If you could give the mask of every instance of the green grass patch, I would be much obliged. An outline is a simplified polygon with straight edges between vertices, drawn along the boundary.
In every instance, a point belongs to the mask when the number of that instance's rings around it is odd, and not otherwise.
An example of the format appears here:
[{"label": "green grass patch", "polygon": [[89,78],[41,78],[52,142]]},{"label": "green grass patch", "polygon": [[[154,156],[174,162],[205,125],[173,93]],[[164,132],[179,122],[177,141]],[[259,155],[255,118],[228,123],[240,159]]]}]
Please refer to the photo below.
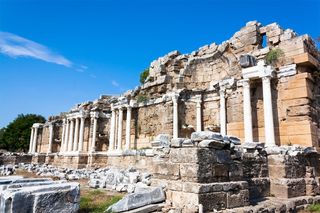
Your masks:
[{"label": "green grass patch", "polygon": [[79,213],[103,213],[108,207],[122,199],[122,196],[110,196],[106,195],[106,192],[102,190],[93,190],[80,197],[80,206]]},{"label": "green grass patch", "polygon": [[313,212],[320,212],[320,204],[314,204],[310,205],[307,209],[308,211]]}]

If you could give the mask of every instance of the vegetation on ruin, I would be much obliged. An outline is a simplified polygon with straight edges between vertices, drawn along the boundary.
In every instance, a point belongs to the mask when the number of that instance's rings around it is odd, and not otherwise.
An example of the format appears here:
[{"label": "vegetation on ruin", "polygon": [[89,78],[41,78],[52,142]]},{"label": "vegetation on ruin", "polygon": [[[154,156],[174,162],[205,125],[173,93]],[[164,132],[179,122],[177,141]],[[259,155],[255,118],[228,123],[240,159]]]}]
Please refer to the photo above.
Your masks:
[{"label": "vegetation on ruin", "polygon": [[142,72],[140,74],[140,82],[141,84],[145,83],[145,82],[149,75],[149,68],[146,69]]},{"label": "vegetation on ruin", "polygon": [[270,50],[267,54],[265,59],[265,63],[268,65],[276,66],[277,63],[281,61],[279,60],[284,56],[284,52],[280,49],[278,48],[277,48]]},{"label": "vegetation on ruin", "polygon": [[118,195],[114,196],[107,196],[104,190],[95,189],[86,193],[80,197],[80,208],[78,212],[81,213],[85,213],[89,212],[94,213],[101,213],[105,212],[108,207],[117,202],[123,197]]},{"label": "vegetation on ruin", "polygon": [[317,212],[320,212],[320,204],[313,204],[311,205],[306,209],[310,212],[315,212],[313,213]]},{"label": "vegetation on ruin", "polygon": [[24,152],[28,151],[31,132],[31,128],[34,123],[44,123],[46,120],[43,116],[34,114],[20,114],[17,118],[12,121],[7,127],[1,129],[0,132],[0,148],[3,149],[10,151],[24,151]]},{"label": "vegetation on ruin", "polygon": [[147,96],[142,94],[138,94],[136,97],[137,104],[138,103],[143,103],[147,101],[148,101],[148,97]]}]

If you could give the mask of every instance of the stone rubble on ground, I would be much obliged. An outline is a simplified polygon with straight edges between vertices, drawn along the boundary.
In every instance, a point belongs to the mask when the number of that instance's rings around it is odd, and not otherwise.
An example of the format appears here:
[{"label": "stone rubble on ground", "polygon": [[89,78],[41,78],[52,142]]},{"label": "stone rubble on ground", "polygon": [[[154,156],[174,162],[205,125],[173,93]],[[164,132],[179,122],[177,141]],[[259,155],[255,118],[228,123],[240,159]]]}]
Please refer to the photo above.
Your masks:
[{"label": "stone rubble on ground", "polygon": [[24,178],[21,176],[8,176],[6,177],[0,177],[0,212],[7,213],[16,213],[14,212],[25,213],[29,212],[38,213],[48,212],[53,213],[74,213],[78,211],[80,198],[80,186],[78,182],[54,181],[49,178]]}]

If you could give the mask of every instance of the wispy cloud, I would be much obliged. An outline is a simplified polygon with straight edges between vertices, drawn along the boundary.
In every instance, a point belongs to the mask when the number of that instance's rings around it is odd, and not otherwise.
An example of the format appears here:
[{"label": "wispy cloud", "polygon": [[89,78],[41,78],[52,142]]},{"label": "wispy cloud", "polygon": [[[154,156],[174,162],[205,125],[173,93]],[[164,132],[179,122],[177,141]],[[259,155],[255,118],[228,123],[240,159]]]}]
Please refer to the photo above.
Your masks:
[{"label": "wispy cloud", "polygon": [[120,87],[119,83],[117,81],[113,80],[112,79],[111,84],[115,87]]},{"label": "wispy cloud", "polygon": [[[63,56],[53,52],[48,47],[27,39],[11,33],[5,32],[0,32],[0,53],[7,55],[14,58],[19,57],[28,57],[37,59],[45,61],[51,63],[62,65],[70,68],[74,64]],[[83,71],[84,69],[82,64],[78,69]]]}]

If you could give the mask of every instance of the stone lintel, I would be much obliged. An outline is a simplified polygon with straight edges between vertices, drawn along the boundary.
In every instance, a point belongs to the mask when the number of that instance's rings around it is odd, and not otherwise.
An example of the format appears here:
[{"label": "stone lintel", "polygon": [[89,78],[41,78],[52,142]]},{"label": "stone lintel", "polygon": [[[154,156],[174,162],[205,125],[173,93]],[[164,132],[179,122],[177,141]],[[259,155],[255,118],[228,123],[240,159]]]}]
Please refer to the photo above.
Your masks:
[{"label": "stone lintel", "polygon": [[280,67],[278,73],[277,71],[277,76],[278,78],[290,76],[297,74],[296,65],[297,64],[291,64],[289,65],[288,65]]},{"label": "stone lintel", "polygon": [[251,67],[242,69],[242,75],[244,79],[254,79],[261,78],[266,76],[270,76],[273,77],[274,75],[274,71],[271,66],[265,66],[264,64],[260,63],[257,64],[259,65]]}]

